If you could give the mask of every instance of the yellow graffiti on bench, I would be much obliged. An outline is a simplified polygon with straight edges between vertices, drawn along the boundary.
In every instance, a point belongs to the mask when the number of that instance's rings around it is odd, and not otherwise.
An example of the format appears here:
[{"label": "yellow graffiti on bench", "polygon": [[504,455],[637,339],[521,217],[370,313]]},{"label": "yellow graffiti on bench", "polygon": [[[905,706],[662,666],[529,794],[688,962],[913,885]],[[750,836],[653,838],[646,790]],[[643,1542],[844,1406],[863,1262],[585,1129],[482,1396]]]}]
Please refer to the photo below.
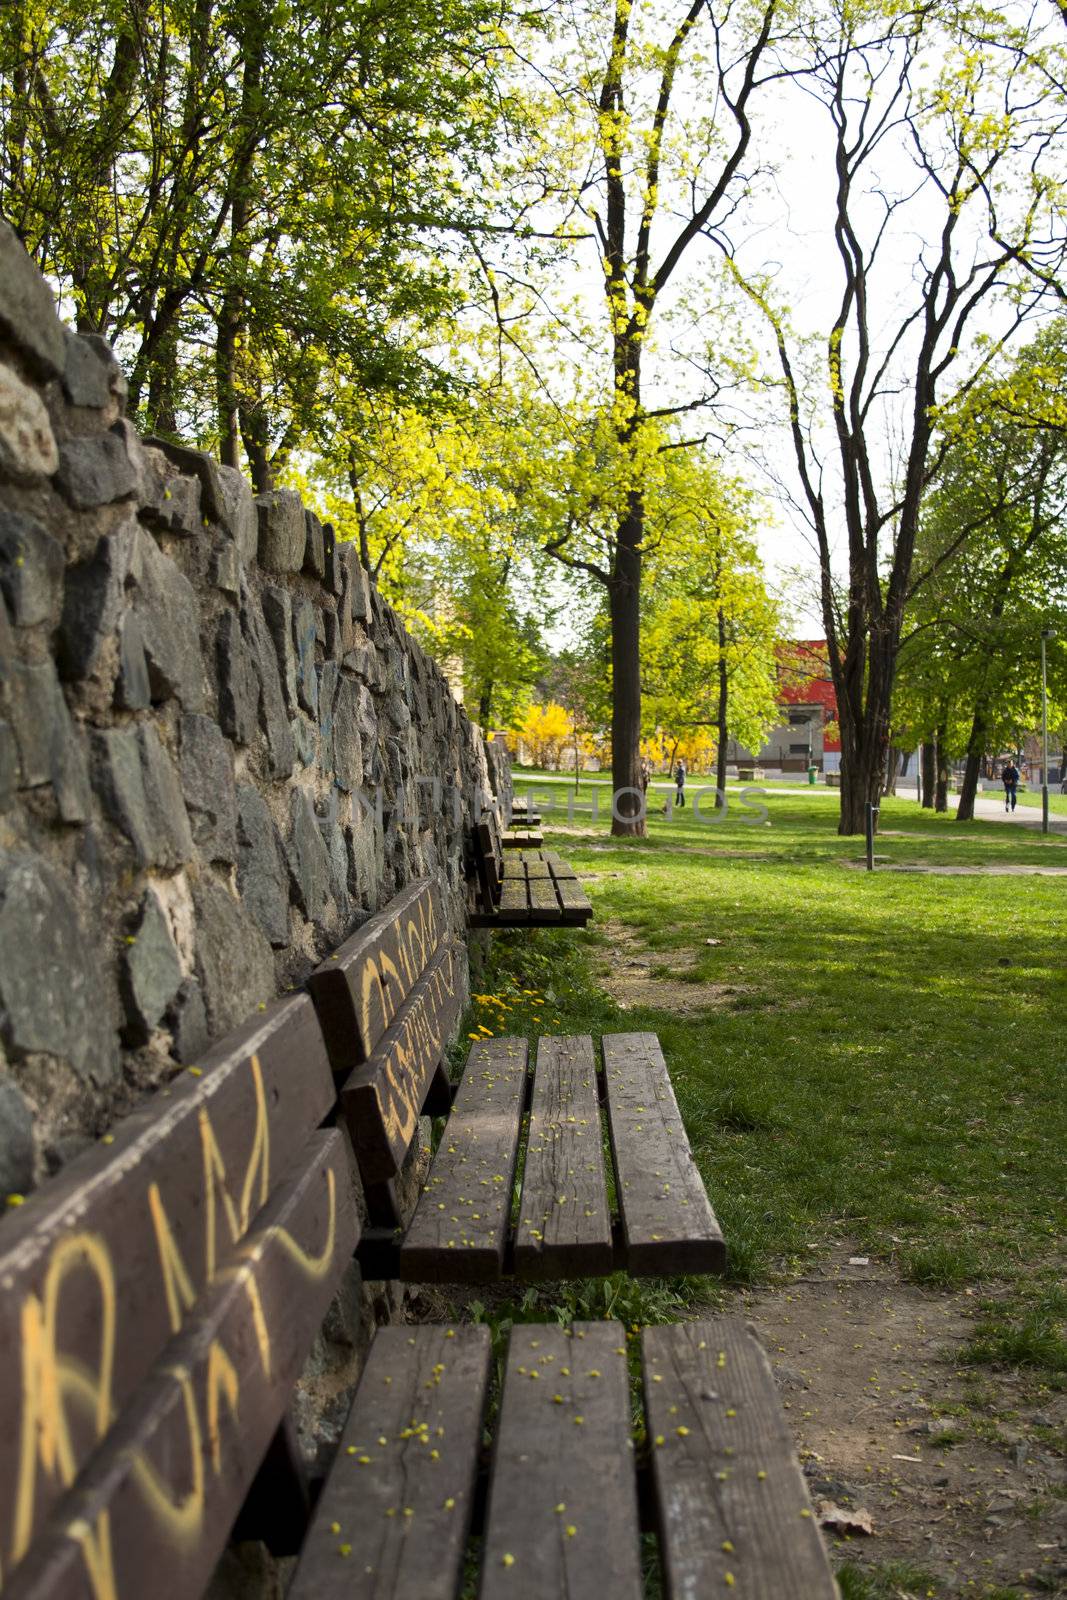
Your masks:
[{"label": "yellow graffiti on bench", "polygon": [[[90,1420],[94,1444],[101,1443],[115,1419],[113,1386],[118,1310],[114,1268],[106,1241],[99,1234],[84,1231],[61,1239],[53,1247],[40,1294],[27,1294],[21,1310],[22,1410],[11,1548],[11,1567],[17,1566],[33,1542],[37,1470],[69,1489],[82,1466],[70,1429],[71,1407]],[[287,1230],[277,1225],[248,1237],[249,1223],[270,1193],[270,1134],[263,1080],[258,1057],[249,1058],[256,1108],[252,1146],[236,1203],[227,1180],[226,1166],[206,1106],[198,1112],[204,1191],[204,1282],[197,1288],[174,1237],[158,1183],[150,1183],[147,1193],[171,1331],[175,1334],[205,1288],[231,1278],[246,1292],[263,1377],[271,1376],[271,1342],[254,1270],[269,1245],[278,1245],[309,1279],[320,1279],[330,1268],[336,1244],[337,1202],[335,1174],[327,1167],[328,1219],[325,1244],[318,1254],[308,1254]],[[177,1501],[153,1464],[138,1451],[129,1462],[148,1509],[178,1544],[197,1538],[205,1506],[204,1433],[190,1370],[171,1365],[160,1370],[181,1386],[193,1482],[188,1494]],[[89,1271],[100,1301],[100,1339],[96,1372],[59,1348],[61,1293],[70,1274]],[[219,1428],[220,1402],[236,1417],[241,1390],[237,1371],[217,1338],[208,1349],[206,1372],[206,1432],[212,1471],[219,1476],[223,1466]],[[70,1522],[66,1532],[80,1546],[94,1595],[100,1600],[117,1600],[109,1513],[105,1509],[91,1526],[81,1518]],[[218,1227],[225,1219],[231,1263],[219,1270]]]}]

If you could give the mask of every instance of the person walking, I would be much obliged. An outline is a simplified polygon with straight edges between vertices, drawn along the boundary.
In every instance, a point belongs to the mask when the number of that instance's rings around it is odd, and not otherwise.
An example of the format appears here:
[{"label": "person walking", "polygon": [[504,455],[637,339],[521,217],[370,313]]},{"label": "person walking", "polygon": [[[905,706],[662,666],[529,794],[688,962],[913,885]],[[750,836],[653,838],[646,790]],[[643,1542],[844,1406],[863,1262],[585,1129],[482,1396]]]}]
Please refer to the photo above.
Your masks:
[{"label": "person walking", "polygon": [[1020,777],[1020,773],[1013,759],[1009,758],[1008,762],[1002,769],[1001,775],[1005,793],[1005,812],[1016,810],[1017,790]]},{"label": "person walking", "polygon": [[684,760],[679,759],[676,765],[675,774],[676,791],[675,804],[682,809],[685,805],[685,796],[684,789],[686,778],[686,769]]},{"label": "person walking", "polygon": [[640,763],[640,783],[643,795],[646,797],[646,806],[647,804],[647,792],[650,784],[651,770],[649,759],[643,756]]}]

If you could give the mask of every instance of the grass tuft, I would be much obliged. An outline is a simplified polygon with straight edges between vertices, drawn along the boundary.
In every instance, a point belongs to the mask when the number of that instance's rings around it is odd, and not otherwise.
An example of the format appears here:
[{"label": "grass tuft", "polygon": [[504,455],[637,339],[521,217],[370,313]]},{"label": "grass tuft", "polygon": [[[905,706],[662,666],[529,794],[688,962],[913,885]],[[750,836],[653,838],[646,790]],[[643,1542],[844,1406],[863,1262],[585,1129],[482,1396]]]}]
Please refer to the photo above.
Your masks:
[{"label": "grass tuft", "polygon": [[901,1255],[899,1264],[902,1277],[907,1281],[932,1288],[952,1289],[974,1281],[979,1275],[979,1266],[976,1254],[968,1246],[945,1243],[936,1243],[907,1251]]}]

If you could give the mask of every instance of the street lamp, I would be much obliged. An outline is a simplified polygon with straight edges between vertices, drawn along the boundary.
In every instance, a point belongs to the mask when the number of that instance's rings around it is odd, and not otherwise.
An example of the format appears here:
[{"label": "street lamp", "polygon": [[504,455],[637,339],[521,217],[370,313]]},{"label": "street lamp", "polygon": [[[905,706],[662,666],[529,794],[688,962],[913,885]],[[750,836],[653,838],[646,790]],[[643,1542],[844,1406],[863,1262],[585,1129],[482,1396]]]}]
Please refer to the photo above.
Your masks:
[{"label": "street lamp", "polygon": [[1047,642],[1054,637],[1054,631],[1046,627],[1041,634],[1042,715],[1042,833],[1049,834],[1048,756],[1046,650]]}]

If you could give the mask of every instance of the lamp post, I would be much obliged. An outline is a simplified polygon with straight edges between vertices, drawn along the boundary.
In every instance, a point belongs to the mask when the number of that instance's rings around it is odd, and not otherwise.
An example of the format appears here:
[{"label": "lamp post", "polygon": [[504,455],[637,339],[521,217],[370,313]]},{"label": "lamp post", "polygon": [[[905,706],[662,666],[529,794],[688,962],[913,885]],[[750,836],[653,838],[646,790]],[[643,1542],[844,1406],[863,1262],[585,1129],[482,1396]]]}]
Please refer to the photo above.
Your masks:
[{"label": "lamp post", "polygon": [[1047,643],[1054,635],[1052,629],[1044,628],[1041,634],[1042,719],[1042,833],[1049,834],[1048,755],[1046,650]]}]

